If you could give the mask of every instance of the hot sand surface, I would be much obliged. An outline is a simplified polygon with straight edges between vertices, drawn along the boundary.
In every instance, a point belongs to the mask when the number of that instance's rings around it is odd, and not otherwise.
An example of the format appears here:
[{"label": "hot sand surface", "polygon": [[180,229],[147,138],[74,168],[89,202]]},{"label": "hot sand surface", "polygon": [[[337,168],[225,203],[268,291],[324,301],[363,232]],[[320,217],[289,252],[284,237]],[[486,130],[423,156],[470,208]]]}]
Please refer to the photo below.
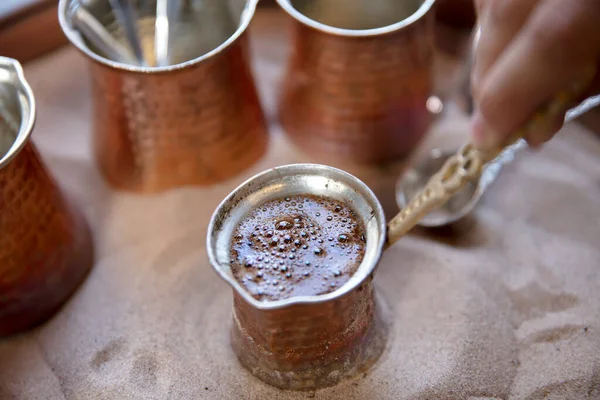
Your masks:
[{"label": "hot sand surface", "polygon": [[[207,223],[218,202],[247,176],[279,164],[313,160],[290,146],[275,124],[270,152],[265,159],[238,178],[210,188],[188,188],[145,197],[110,191],[100,178],[90,151],[90,90],[85,62],[75,50],[67,49],[28,66],[25,72],[37,96],[39,115],[34,139],[67,194],[81,204],[94,230],[97,253],[96,267],[78,293],[54,319],[32,332],[0,342],[0,400],[9,399],[220,399],[291,399],[526,400],[600,400],[600,141],[574,124],[541,152],[524,155],[504,172],[480,205],[472,226],[436,237],[415,232],[385,252],[374,282],[392,311],[391,339],[384,355],[367,375],[315,393],[284,392],[260,383],[238,364],[229,346],[227,330],[231,319],[231,290],[209,267],[204,246]],[[275,114],[275,90],[286,52],[284,18],[262,14],[253,23],[257,78],[269,119]],[[367,182],[379,196],[390,216],[395,211],[391,193],[399,168],[347,170]],[[450,122],[436,129],[425,146],[460,144],[468,122],[449,114]]]}]

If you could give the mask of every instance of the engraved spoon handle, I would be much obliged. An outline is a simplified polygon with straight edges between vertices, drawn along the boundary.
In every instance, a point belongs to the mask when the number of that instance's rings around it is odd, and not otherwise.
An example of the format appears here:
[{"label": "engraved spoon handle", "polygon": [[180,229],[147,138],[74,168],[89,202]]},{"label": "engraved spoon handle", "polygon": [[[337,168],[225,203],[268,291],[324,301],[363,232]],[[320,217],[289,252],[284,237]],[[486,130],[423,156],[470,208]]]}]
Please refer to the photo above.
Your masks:
[{"label": "engraved spoon handle", "polygon": [[[421,192],[416,195],[388,224],[387,241],[388,246],[394,243],[403,236],[419,222],[424,216],[437,207],[443,204],[470,181],[475,181],[480,178],[485,166],[497,158],[505,150],[511,148],[530,131],[538,129],[549,121],[562,110],[567,109],[569,104],[580,94],[590,81],[596,71],[590,70],[583,81],[585,84],[574,85],[573,89],[558,94],[548,107],[538,113],[523,127],[514,132],[504,146],[490,151],[483,151],[475,148],[469,143],[465,145],[454,155],[448,158],[440,170],[432,176]],[[590,109],[598,102],[598,95],[585,101],[566,117],[570,120]]]},{"label": "engraved spoon handle", "polygon": [[171,57],[172,33],[177,20],[181,12],[181,8],[182,4],[180,0],[157,0],[156,5],[155,38],[155,52],[156,66],[162,67],[170,65],[171,61]]},{"label": "engraved spoon handle", "polygon": [[74,2],[67,15],[70,25],[79,32],[82,36],[88,40],[103,54],[110,59],[118,62],[125,63],[137,64],[137,60],[131,51],[116,40],[94,16],[90,13],[78,2]]},{"label": "engraved spoon handle", "polygon": [[495,180],[504,166],[513,161],[517,153],[529,146],[524,139],[519,139],[519,140],[502,151],[498,157],[487,164],[484,168],[481,175],[478,186],[479,192],[482,194]]},{"label": "engraved spoon handle", "polygon": [[137,17],[132,0],[108,0],[117,21],[120,25],[131,49],[136,59],[138,65],[143,66],[147,66],[139,35],[137,24]]},{"label": "engraved spoon handle", "polygon": [[168,0],[157,0],[156,9],[155,32],[155,45],[154,43],[156,65],[160,67],[167,66],[169,63],[169,56],[170,24],[172,22],[169,18],[169,10]]}]

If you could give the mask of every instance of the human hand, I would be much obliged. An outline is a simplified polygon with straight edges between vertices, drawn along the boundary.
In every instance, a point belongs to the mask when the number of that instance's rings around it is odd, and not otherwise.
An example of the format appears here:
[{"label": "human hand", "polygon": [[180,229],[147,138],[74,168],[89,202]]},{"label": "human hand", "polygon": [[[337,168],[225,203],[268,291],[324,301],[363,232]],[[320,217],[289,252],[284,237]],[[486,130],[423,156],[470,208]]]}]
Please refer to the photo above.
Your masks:
[{"label": "human hand", "polygon": [[[476,0],[476,4],[481,32],[475,55],[475,63],[472,75],[472,88],[476,109],[472,124],[473,143],[477,148],[488,149],[500,145],[558,92],[577,84],[592,69],[596,75],[585,95],[600,93],[600,5],[600,0]],[[566,109],[540,130],[528,133],[526,139],[532,147],[539,146],[551,138],[562,126]]]}]

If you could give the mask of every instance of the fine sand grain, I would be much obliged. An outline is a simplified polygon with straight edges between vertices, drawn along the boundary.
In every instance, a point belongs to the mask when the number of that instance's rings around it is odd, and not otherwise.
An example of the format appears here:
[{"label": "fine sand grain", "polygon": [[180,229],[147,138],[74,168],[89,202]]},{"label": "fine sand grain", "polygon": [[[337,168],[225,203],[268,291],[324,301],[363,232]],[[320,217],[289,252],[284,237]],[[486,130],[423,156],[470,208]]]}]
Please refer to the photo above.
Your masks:
[{"label": "fine sand grain", "polygon": [[[501,174],[471,222],[435,236],[414,232],[385,252],[374,283],[391,308],[393,321],[388,349],[369,374],[316,393],[286,393],[260,383],[241,367],[230,350],[227,331],[231,317],[231,290],[209,267],[204,246],[207,223],[218,202],[246,177],[277,164],[314,160],[290,146],[274,123],[270,152],[265,159],[238,178],[210,188],[187,188],[145,197],[110,191],[101,179],[91,153],[90,131],[91,109],[87,67],[78,53],[68,48],[28,66],[25,72],[37,96],[39,115],[34,141],[68,195],[82,205],[94,231],[97,254],[95,269],[73,299],[47,324],[29,333],[0,342],[0,399],[30,400],[47,399],[89,400],[172,399],[259,400],[333,399],[352,400],[600,400],[600,141],[576,125],[568,128],[542,152],[525,154]],[[257,79],[268,117],[274,116],[277,85],[287,51],[284,18],[266,19],[263,13],[253,23]],[[390,217],[395,210],[391,191],[402,165],[383,169],[345,168],[367,182],[381,199]],[[447,124],[436,127],[425,147],[456,145],[463,140],[468,121],[449,114]]]}]

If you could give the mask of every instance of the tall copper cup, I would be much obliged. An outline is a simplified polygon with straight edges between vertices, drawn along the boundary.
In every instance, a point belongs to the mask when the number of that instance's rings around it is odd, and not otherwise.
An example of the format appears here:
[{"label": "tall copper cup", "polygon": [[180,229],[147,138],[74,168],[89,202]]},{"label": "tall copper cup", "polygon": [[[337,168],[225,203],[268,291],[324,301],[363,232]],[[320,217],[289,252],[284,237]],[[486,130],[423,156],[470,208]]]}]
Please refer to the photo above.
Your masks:
[{"label": "tall copper cup", "polygon": [[24,78],[22,68],[15,60],[0,57],[0,336],[12,334],[42,322],[51,316],[69,297],[86,276],[92,264],[93,255],[90,233],[83,217],[75,207],[66,200],[43,164],[30,138],[35,118],[35,104],[31,90]]},{"label": "tall copper cup", "polygon": [[293,18],[293,50],[284,81],[280,109],[280,121],[286,132],[298,146],[314,154],[362,163],[377,163],[400,158],[410,153],[426,133],[430,120],[426,102],[431,92],[434,43],[433,37],[434,17],[432,9],[435,0],[277,0],[281,7]]},{"label": "tall copper cup", "polygon": [[[118,188],[141,192],[154,192],[189,184],[205,185],[221,181],[242,171],[263,155],[267,144],[266,126],[249,66],[246,29],[252,17],[258,0],[157,1],[129,2],[102,0],[61,0],[59,6],[61,26],[71,41],[90,61],[93,86],[93,122],[95,151],[101,170],[109,182]],[[114,9],[115,4],[130,4],[137,8]],[[160,16],[161,4],[169,8]]]}]

